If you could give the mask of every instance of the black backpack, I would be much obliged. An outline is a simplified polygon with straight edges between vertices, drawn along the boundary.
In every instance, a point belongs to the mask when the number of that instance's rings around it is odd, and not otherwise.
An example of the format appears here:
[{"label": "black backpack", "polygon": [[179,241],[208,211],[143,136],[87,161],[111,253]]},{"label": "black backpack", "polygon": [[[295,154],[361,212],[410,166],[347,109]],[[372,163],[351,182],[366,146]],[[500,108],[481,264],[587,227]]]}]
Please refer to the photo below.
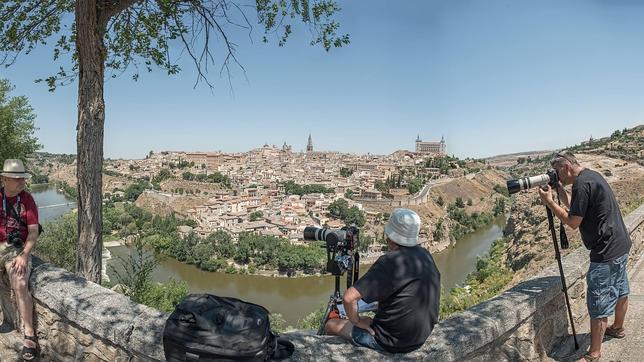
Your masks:
[{"label": "black backpack", "polygon": [[295,351],[292,343],[277,337],[270,329],[269,313],[266,308],[234,298],[220,297],[209,294],[191,294],[184,298],[177,306],[166,322],[163,339],[165,356],[168,362],[181,361],[266,361],[270,359],[280,359],[289,357]]}]

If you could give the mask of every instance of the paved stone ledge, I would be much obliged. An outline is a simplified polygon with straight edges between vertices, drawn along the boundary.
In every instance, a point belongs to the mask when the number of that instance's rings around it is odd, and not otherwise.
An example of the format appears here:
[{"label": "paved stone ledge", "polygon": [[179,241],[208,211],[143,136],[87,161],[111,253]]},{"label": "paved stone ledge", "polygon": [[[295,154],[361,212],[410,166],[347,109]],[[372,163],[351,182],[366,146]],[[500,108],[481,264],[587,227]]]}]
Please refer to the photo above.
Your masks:
[{"label": "paved stone ledge", "polygon": [[[364,348],[357,348],[336,337],[314,335],[313,331],[292,331],[283,335],[295,343],[296,349],[291,361],[306,361],[393,360],[398,361],[424,360],[439,361],[470,360],[549,360],[549,353],[563,343],[570,343],[570,328],[557,265],[553,256],[553,263],[540,273],[497,296],[439,323],[425,345],[418,350],[407,354],[380,353]],[[37,328],[42,350],[43,360],[64,361],[74,360],[101,361],[164,361],[162,337],[166,314],[135,303],[124,296],[36,259],[30,283],[35,301]],[[562,259],[576,325],[586,316],[585,303],[585,273],[588,267],[588,251],[580,247]],[[640,207],[624,219],[635,243],[631,255],[640,255],[644,237],[644,205]],[[0,334],[0,353],[3,348],[18,349],[20,344],[16,336],[9,339],[5,324]],[[15,321],[15,315],[5,315],[4,321]],[[8,297],[0,292],[0,299]]]},{"label": "paved stone ledge", "polygon": [[[297,345],[292,361],[348,361],[360,359],[404,361],[408,360],[445,361],[467,360],[484,361],[549,360],[553,350],[560,350],[562,344],[572,344],[571,331],[557,263],[553,255],[553,262],[540,273],[497,296],[439,323],[426,343],[418,350],[405,355],[380,353],[363,348],[356,348],[336,337],[319,337],[298,330],[284,335]],[[587,250],[582,247],[561,258],[576,327],[579,332],[579,322],[586,317],[585,294],[585,276],[589,262]],[[625,221],[634,243],[631,253],[631,258],[637,258],[644,246],[644,204],[626,217]],[[630,268],[636,263],[629,262]]]}]

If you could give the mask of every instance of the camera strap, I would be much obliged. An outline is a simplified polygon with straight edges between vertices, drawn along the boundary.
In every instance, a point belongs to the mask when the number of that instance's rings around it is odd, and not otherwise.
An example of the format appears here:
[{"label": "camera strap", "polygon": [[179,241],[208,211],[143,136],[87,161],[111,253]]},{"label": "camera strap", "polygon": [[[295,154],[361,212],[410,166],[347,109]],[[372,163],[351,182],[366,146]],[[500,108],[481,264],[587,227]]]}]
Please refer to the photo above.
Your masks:
[{"label": "camera strap", "polygon": [[[560,237],[559,235],[560,241],[561,249],[568,249],[569,247],[569,243],[565,230],[564,226],[563,221],[560,220]],[[561,200],[558,191],[557,193],[556,191],[558,204],[561,205]]]},{"label": "camera strap", "polygon": [[11,213],[11,216],[21,224],[22,226],[27,227],[27,223],[20,217],[21,212],[20,201],[20,195],[17,196],[16,202],[14,206],[9,205],[8,199],[4,191],[4,188],[0,188],[0,193],[2,194],[3,208],[5,211],[5,229],[9,228],[8,227],[8,221],[9,213]]}]

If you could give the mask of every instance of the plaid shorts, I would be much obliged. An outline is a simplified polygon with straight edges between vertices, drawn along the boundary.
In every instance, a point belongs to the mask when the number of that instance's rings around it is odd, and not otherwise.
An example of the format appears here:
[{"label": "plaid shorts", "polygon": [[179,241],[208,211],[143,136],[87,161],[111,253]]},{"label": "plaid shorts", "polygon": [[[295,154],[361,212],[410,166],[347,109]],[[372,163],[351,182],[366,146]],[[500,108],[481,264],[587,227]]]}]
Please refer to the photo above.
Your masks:
[{"label": "plaid shorts", "polygon": [[[5,241],[0,244],[0,282],[4,284],[9,285],[9,272],[5,269],[5,265],[19,255],[22,249],[18,249],[12,246],[7,244]],[[31,273],[32,265],[32,259],[31,255],[29,255],[27,271],[27,279]]]},{"label": "plaid shorts", "polygon": [[600,263],[591,262],[586,276],[587,286],[587,305],[590,317],[594,319],[607,317],[614,314],[615,307],[618,299],[628,295],[630,291],[626,266],[628,259],[628,253],[610,262]]}]

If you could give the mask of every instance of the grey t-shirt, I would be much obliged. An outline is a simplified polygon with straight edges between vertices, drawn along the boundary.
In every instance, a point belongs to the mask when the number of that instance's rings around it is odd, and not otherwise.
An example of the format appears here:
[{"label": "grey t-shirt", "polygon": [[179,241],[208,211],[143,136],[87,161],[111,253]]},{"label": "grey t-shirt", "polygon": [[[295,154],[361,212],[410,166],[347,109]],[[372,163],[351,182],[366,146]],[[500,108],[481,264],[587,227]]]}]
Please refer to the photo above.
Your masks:
[{"label": "grey t-shirt", "polygon": [[412,351],[422,346],[438,321],[439,313],[440,289],[440,274],[430,253],[425,249],[419,246],[413,247],[402,247],[395,251],[391,251],[381,256],[365,275],[356,282],[354,286],[360,293],[365,301],[370,303],[378,300],[379,304],[372,326],[375,332],[375,339],[386,350],[393,353],[403,353]]},{"label": "grey t-shirt", "polygon": [[603,177],[593,170],[583,169],[577,177],[572,187],[572,197],[569,215],[584,217],[579,227],[583,242],[586,248],[590,250],[590,261],[595,262],[609,262],[629,252],[632,242],[622,217],[616,200],[611,188]]}]

